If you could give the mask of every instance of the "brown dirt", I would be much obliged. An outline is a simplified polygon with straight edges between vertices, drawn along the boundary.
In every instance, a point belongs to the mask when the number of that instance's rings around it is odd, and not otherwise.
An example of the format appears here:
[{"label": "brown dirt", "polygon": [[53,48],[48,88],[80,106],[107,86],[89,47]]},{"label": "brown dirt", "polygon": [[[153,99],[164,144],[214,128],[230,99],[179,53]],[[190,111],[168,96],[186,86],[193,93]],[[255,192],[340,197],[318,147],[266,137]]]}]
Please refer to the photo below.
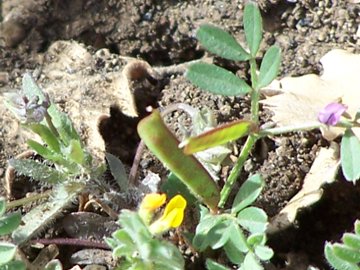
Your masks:
[{"label": "brown dirt", "polygon": [[[242,26],[242,11],[245,1],[159,1],[155,0],[117,1],[78,0],[74,1],[42,0],[3,0],[2,5],[2,22],[0,28],[0,96],[10,88],[19,88],[22,74],[27,70],[39,75],[39,82],[57,103],[74,118],[84,138],[89,144],[94,143],[93,135],[88,135],[97,126],[96,117],[110,113],[111,118],[105,117],[100,124],[107,151],[117,154],[127,165],[131,165],[138,138],[134,130],[138,119],[127,117],[114,106],[110,111],[110,106],[119,103],[116,99],[120,97],[115,78],[125,64],[117,55],[136,57],[146,60],[151,66],[166,66],[182,63],[208,55],[197,43],[194,34],[199,25],[206,22],[221,26],[233,34],[240,42],[244,41]],[[262,53],[270,45],[277,43],[282,49],[282,63],[280,76],[295,76],[311,73],[321,73],[320,58],[328,51],[334,48],[341,48],[356,53],[360,53],[360,38],[358,33],[360,4],[352,4],[348,1],[300,0],[295,3],[277,0],[269,1],[259,1],[264,16],[265,38],[261,48]],[[337,241],[343,231],[350,230],[355,219],[360,217],[359,199],[360,185],[353,186],[345,182],[340,175],[337,183],[328,187],[321,202],[302,213],[296,226],[269,239],[276,255],[272,261],[274,269],[306,269],[310,264],[321,269],[330,269],[324,261],[323,252],[324,241]],[[259,142],[246,165],[238,183],[244,181],[249,173],[260,172],[266,181],[266,188],[257,202],[271,217],[275,216],[301,187],[303,178],[309,170],[319,147],[328,145],[317,132],[291,134]],[[199,90],[188,83],[181,74],[171,73],[155,83],[147,80],[136,82],[133,89],[138,108],[144,113],[146,105],[163,106],[177,102],[184,102],[198,108],[209,107],[217,114],[220,123],[248,116],[250,103],[245,99],[215,97]],[[22,133],[11,115],[0,104],[0,178],[4,177],[8,159],[26,149],[24,142],[27,135]],[[88,61],[78,70],[66,70],[66,63],[71,67],[71,62],[62,63],[56,60],[68,43],[54,45],[55,41],[71,39],[83,43],[81,51],[86,51]],[[146,154],[141,169],[144,173],[151,171],[165,175],[165,170],[157,160]],[[216,63],[248,78],[247,66],[241,63],[231,63],[215,57]],[[90,132],[81,125],[84,120],[92,120]],[[270,118],[269,112],[263,111],[261,117],[263,123]],[[50,68],[58,69],[64,73],[52,74]],[[106,48],[105,53],[96,52],[102,48]],[[292,258],[302,257],[301,263]],[[51,66],[54,62],[59,65]]]}]

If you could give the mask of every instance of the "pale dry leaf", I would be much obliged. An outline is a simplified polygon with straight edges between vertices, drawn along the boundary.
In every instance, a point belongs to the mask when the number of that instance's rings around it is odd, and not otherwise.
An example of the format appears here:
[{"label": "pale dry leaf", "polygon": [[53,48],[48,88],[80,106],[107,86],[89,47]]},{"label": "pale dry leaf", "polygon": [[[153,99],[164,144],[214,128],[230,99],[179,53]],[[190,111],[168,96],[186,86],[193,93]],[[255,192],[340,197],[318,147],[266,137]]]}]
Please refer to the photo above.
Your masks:
[{"label": "pale dry leaf", "polygon": [[[353,118],[360,106],[360,77],[358,73],[360,69],[360,55],[352,54],[342,50],[336,49],[329,52],[324,56],[320,60],[323,66],[324,71],[321,76],[310,74],[299,77],[287,77],[273,83],[263,92],[268,97],[261,102],[274,113],[272,119],[276,122],[279,127],[319,123],[317,119],[318,112],[328,104],[332,102],[336,102],[340,101],[348,107],[347,113]],[[343,128],[327,127],[321,130],[324,137],[329,140],[332,140],[344,132]],[[360,130],[355,127],[354,132],[360,139]],[[275,95],[267,95],[267,93],[275,93]]]},{"label": "pale dry leaf", "polygon": [[331,183],[334,181],[339,168],[340,163],[339,158],[339,147],[336,143],[332,143],[330,148],[321,148],[309,172],[306,176],[301,190],[297,193],[281,211],[280,214],[285,214],[289,222],[293,223],[295,221],[296,215],[299,209],[307,207],[315,203],[321,198],[323,191],[321,187],[325,184]]}]

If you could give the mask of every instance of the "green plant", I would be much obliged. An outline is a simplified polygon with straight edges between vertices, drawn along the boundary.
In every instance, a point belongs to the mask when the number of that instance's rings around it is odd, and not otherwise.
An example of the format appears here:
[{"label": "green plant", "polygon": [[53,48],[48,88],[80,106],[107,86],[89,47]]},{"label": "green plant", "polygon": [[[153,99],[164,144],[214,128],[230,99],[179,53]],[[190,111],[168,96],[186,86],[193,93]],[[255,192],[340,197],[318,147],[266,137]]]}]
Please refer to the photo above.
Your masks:
[{"label": "green plant", "polygon": [[[261,209],[256,207],[250,206],[256,199],[259,195],[264,185],[263,181],[259,175],[253,175],[242,185],[237,194],[230,210],[218,215],[212,215],[205,207],[201,207],[201,214],[200,221],[197,227],[193,242],[194,247],[200,251],[205,251],[209,246],[213,249],[223,248],[230,262],[240,267],[237,269],[263,269],[260,262],[269,260],[273,255],[273,250],[266,245],[266,237],[265,233],[267,225],[267,214]],[[208,269],[228,269],[224,266],[220,266],[218,263],[208,260],[207,265]]]},{"label": "green plant", "polygon": [[[14,259],[17,250],[17,246],[11,243],[5,242],[0,242],[0,269],[2,270],[9,269],[7,270],[25,269],[25,264],[18,260]],[[4,198],[0,197],[0,236],[4,236],[9,234],[15,230],[20,224],[21,220],[21,215],[18,211],[10,214],[5,214],[6,208],[6,203]]]},{"label": "green plant", "polygon": [[360,270],[360,222],[358,219],[354,225],[355,233],[344,233],[342,237],[342,244],[338,243],[330,244],[332,243],[325,243],[325,256],[328,262],[334,269],[339,270]]},{"label": "green plant", "polygon": [[[41,204],[33,209],[23,217],[23,224],[13,232],[13,238],[16,243],[20,244],[26,241],[57,216],[63,208],[72,203],[76,196],[85,188],[88,181],[91,177],[95,178],[103,172],[103,168],[101,166],[97,168],[92,165],[92,158],[85,148],[69,117],[64,113],[60,112],[50,100],[48,95],[41,90],[29,74],[25,74],[23,78],[22,93],[8,93],[5,105],[20,119],[23,127],[29,129],[40,137],[43,142],[39,142],[29,139],[27,142],[32,149],[43,158],[43,161],[28,159],[10,159],[9,164],[20,174],[53,186],[49,201]],[[31,198],[26,198],[23,203],[31,202]]]},{"label": "green plant", "polygon": [[162,216],[154,220],[153,219],[156,210],[164,204],[166,199],[165,194],[146,194],[137,212],[126,210],[122,210],[118,221],[122,228],[113,233],[111,238],[106,239],[107,244],[113,249],[113,257],[119,259],[119,261],[117,269],[130,269],[145,270],[149,269],[178,270],[184,269],[184,260],[177,247],[166,241],[160,239],[161,234],[172,228],[176,228],[182,223],[184,215],[184,210],[186,206],[186,201],[179,195],[173,197],[167,205]]}]

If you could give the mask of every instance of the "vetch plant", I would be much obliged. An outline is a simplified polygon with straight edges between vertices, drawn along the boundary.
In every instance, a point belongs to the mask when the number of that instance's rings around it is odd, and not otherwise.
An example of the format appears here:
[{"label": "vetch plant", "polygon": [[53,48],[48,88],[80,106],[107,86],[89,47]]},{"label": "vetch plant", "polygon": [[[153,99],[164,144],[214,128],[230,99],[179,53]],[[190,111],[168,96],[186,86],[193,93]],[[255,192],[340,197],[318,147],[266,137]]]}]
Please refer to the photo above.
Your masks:
[{"label": "vetch plant", "polygon": [[[263,269],[260,261],[268,261],[273,255],[272,249],[266,245],[266,240],[267,214],[261,209],[256,207],[250,206],[256,199],[259,195],[264,185],[263,181],[259,175],[252,175],[240,188],[235,198],[231,209],[221,214],[216,215],[212,215],[205,207],[201,207],[201,216],[200,221],[196,229],[196,233],[193,239],[193,244],[196,249],[200,251],[204,251],[209,247],[216,249],[222,248],[231,263],[239,266],[239,269]],[[221,265],[211,260],[207,260],[207,266],[209,270],[216,269],[229,269]]]},{"label": "vetch plant", "polygon": [[[20,270],[25,269],[25,265],[23,262],[14,259],[17,250],[17,246],[11,243],[0,241],[0,269],[2,270],[6,269],[11,270]],[[10,214],[5,214],[6,209],[6,205],[5,198],[0,197],[0,236],[7,235],[11,233],[20,225],[21,219],[21,215],[18,211]]]},{"label": "vetch plant", "polygon": [[326,243],[325,248],[325,256],[328,262],[334,269],[339,270],[360,270],[360,222],[358,219],[355,223],[354,227],[355,233],[344,233],[342,237],[342,243],[336,243],[332,244],[330,243]]},{"label": "vetch plant", "polygon": [[106,238],[106,243],[112,248],[114,257],[119,259],[118,269],[137,269],[141,270],[150,269],[168,269],[179,270],[184,269],[184,260],[177,247],[166,241],[161,239],[161,235],[172,228],[176,228],[181,225],[184,217],[184,211],[186,207],[186,200],[180,195],[173,197],[166,206],[165,209],[160,217],[156,217],[156,211],[165,203],[166,194],[147,194],[142,201],[137,212],[126,210],[122,210],[118,220],[121,228],[113,233],[111,238]]}]

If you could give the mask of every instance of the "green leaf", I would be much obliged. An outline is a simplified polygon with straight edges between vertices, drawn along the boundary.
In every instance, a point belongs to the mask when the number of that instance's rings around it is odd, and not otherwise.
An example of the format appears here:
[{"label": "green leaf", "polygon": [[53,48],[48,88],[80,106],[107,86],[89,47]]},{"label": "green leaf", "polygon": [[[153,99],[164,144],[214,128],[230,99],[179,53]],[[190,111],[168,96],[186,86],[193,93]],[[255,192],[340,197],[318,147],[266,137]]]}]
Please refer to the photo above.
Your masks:
[{"label": "green leaf", "polygon": [[48,111],[49,115],[50,115],[54,125],[55,126],[64,145],[67,146],[69,145],[71,140],[75,140],[80,141],[80,137],[67,114],[61,112],[56,108],[55,104],[53,104],[49,107]]},{"label": "green leaf", "polygon": [[38,96],[39,98],[39,103],[41,103],[44,101],[45,97],[44,93],[43,92],[39,86],[37,84],[33,78],[29,73],[25,73],[22,79],[22,89],[25,96],[30,100],[35,97]]},{"label": "green leaf", "polygon": [[225,31],[217,27],[209,25],[201,25],[196,34],[197,38],[204,47],[211,52],[229,60],[240,61],[248,60],[251,57],[234,38],[234,37]]},{"label": "green leaf", "polygon": [[120,159],[110,153],[106,153],[106,158],[108,162],[110,170],[110,171],[112,175],[116,181],[122,192],[126,192],[128,189],[129,182],[128,181],[128,177],[126,173],[125,168],[123,164]]},{"label": "green leaf", "polygon": [[0,220],[0,236],[6,235],[11,233],[13,231],[19,226],[21,221],[21,217],[22,217],[20,212],[14,212],[1,217]]},{"label": "green leaf", "polygon": [[261,245],[257,245],[259,246],[255,246],[255,250],[254,250],[256,255],[258,256],[260,260],[265,261],[269,260],[273,257],[274,253],[272,249],[269,247]]},{"label": "green leaf", "polygon": [[85,161],[85,154],[81,144],[80,141],[76,140],[71,140],[69,145],[64,152],[68,157],[70,159],[76,163],[80,165],[84,165]]},{"label": "green leaf", "polygon": [[360,235],[358,235],[350,233],[344,233],[343,237],[342,238],[343,241],[346,246],[359,250],[360,250]]},{"label": "green leaf", "polygon": [[26,142],[29,146],[31,148],[38,154],[42,156],[43,158],[53,162],[57,164],[65,166],[70,168],[72,165],[71,163],[63,158],[61,154],[56,153],[52,151],[45,146],[44,146],[37,142],[30,139]]},{"label": "green leaf", "polygon": [[[159,269],[180,270],[184,269],[185,262],[178,248],[174,245],[166,241],[162,241],[155,239],[151,242],[151,253],[150,258],[155,264],[154,270],[155,269]],[[171,262],[171,264],[168,263]]]},{"label": "green leaf", "polygon": [[50,184],[54,184],[62,182],[66,180],[67,175],[58,171],[54,168],[52,168],[44,164],[38,162],[34,160],[26,159],[22,160],[18,159],[10,159],[9,164],[14,167],[17,173],[32,178],[36,180],[45,182]]},{"label": "green leaf", "polygon": [[252,233],[261,233],[265,232],[267,225],[267,216],[265,212],[261,209],[256,207],[248,207],[239,212],[238,216],[237,217],[239,224],[247,230]]},{"label": "green leaf", "polygon": [[354,226],[354,230],[357,235],[360,235],[360,220],[356,220]]},{"label": "green leaf", "polygon": [[0,265],[5,264],[9,262],[14,258],[16,251],[17,247],[14,245],[10,243],[2,242],[0,242]]},{"label": "green leaf", "polygon": [[186,78],[190,80],[193,84],[201,88],[214,94],[228,96],[242,96],[251,91],[251,87],[243,80],[227,70],[212,64],[202,63],[195,63],[190,66],[186,73]]},{"label": "green leaf", "polygon": [[212,249],[218,249],[224,246],[231,236],[231,231],[230,226],[231,222],[227,220],[223,220],[223,221],[214,226],[207,235],[208,240]]},{"label": "green leaf", "polygon": [[61,263],[58,259],[54,259],[52,260],[46,264],[46,265],[44,270],[63,270],[63,268]]},{"label": "green leaf", "polygon": [[139,135],[146,145],[154,154],[164,164],[186,185],[193,194],[215,212],[220,198],[220,194],[218,186],[201,164],[193,155],[185,155],[182,150],[178,148],[179,142],[173,134],[167,127],[162,119],[158,110],[154,110],[151,114],[140,121],[137,128]]},{"label": "green leaf", "polygon": [[[11,261],[3,265],[0,265],[0,270],[26,270],[26,265],[21,261]],[[45,270],[47,270],[46,268]]]},{"label": "green leaf", "polygon": [[347,129],[342,139],[341,144],[341,160],[342,170],[346,180],[351,181],[354,183],[360,178],[360,141],[356,136],[351,129]]},{"label": "green leaf", "polygon": [[243,266],[243,270],[262,270],[264,269],[261,265],[260,263],[252,252],[248,252],[245,257]]},{"label": "green leaf", "polygon": [[333,248],[333,247],[330,243],[326,243],[325,248],[325,256],[330,265],[337,270],[359,270],[359,267],[355,264],[342,259],[335,255]]},{"label": "green leaf", "polygon": [[48,146],[50,148],[55,152],[57,153],[61,153],[60,150],[60,145],[58,139],[52,132],[48,127],[42,124],[32,123],[34,124],[26,124],[25,126],[32,130],[34,133],[38,134],[41,138]]},{"label": "green leaf", "polygon": [[201,213],[200,221],[196,228],[196,233],[193,239],[193,243],[194,247],[200,251],[204,251],[209,245],[209,239],[207,236],[211,229],[221,222],[224,218],[220,215],[213,215],[209,213],[209,210],[202,206],[200,206],[200,215]]},{"label": "green leaf", "polygon": [[355,263],[356,264],[360,262],[360,250],[357,250],[350,247],[345,246],[341,244],[336,243],[332,245],[333,252],[334,254],[341,259],[345,260],[351,263]]},{"label": "green leaf", "polygon": [[251,246],[264,245],[266,241],[266,235],[262,233],[253,233],[255,234],[251,234],[247,239],[247,244]]},{"label": "green leaf", "polygon": [[250,177],[243,183],[238,192],[235,198],[232,206],[231,213],[236,213],[253,203],[257,198],[261,192],[262,189],[264,185],[264,181],[263,180],[259,174],[255,174]]},{"label": "green leaf", "polygon": [[242,231],[239,227],[238,225],[233,223],[230,228],[231,232],[231,237],[227,242],[224,247],[225,252],[230,261],[235,264],[240,264],[244,261],[244,257],[245,257],[243,253],[247,253],[249,250],[245,237]]},{"label": "green leaf", "polygon": [[258,129],[257,125],[253,121],[239,120],[222,125],[196,136],[188,139],[181,145],[185,145],[184,149],[184,153],[189,155],[201,151],[203,151],[209,148],[224,144],[228,142],[236,140],[240,138],[248,135]]},{"label": "green leaf", "polygon": [[171,198],[178,194],[180,194],[184,197],[187,202],[188,206],[193,205],[197,202],[197,200],[187,187],[175,174],[171,173],[168,176],[167,181],[164,182],[161,186],[161,191],[165,193],[166,193],[168,198]]},{"label": "green leaf", "polygon": [[228,270],[230,269],[210,259],[206,259],[206,268],[209,270]]},{"label": "green leaf", "polygon": [[253,57],[255,57],[258,51],[262,38],[262,19],[259,8],[258,7],[255,3],[251,2],[245,5],[243,21],[246,40],[248,45],[250,49],[251,55]]},{"label": "green leaf", "polygon": [[6,210],[6,199],[4,197],[0,197],[0,218],[3,214],[4,216],[4,214]]},{"label": "green leaf", "polygon": [[275,45],[272,45],[266,52],[261,64],[260,69],[259,77],[257,87],[257,89],[260,89],[270,84],[276,77],[279,71],[280,64],[281,58],[281,52],[280,48]]}]

